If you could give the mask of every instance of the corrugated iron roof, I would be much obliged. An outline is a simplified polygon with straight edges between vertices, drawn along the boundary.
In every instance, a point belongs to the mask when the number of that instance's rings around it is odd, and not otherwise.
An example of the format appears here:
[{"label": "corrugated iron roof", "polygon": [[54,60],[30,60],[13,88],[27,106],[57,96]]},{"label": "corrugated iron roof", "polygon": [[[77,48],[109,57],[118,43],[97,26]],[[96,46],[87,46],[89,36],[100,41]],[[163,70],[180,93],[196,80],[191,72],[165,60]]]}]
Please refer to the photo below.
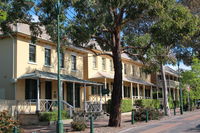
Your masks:
[{"label": "corrugated iron roof", "polygon": [[[47,72],[36,70],[33,72],[25,74],[18,78],[19,79],[23,79],[34,78],[32,79],[38,78],[49,79],[53,80],[57,80],[57,74],[55,73]],[[62,74],[60,75],[61,81],[63,81],[72,82],[84,84],[93,85],[103,85],[101,84],[96,82],[85,80],[80,79],[75,77],[71,75],[66,75]]]},{"label": "corrugated iron roof", "polygon": [[[142,84],[150,86],[157,86],[152,83],[145,81],[141,79],[131,78],[123,77],[123,81],[125,81],[135,83]],[[103,78],[114,79],[114,74],[111,74],[103,72],[97,72],[96,74],[91,77],[91,79]]]}]

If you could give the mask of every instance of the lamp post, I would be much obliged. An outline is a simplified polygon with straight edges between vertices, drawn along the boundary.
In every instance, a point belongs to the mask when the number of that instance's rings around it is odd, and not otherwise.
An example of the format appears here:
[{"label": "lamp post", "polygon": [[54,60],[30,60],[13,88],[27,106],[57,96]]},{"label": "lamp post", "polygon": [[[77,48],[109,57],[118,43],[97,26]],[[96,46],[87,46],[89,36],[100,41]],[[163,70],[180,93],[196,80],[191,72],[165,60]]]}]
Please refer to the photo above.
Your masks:
[{"label": "lamp post", "polygon": [[182,91],[180,77],[180,60],[178,58],[178,72],[179,78],[178,76],[179,81],[178,79],[179,83],[179,87],[180,97],[179,95],[180,101],[180,113],[182,116],[183,112],[183,106],[182,95]]},{"label": "lamp post", "polygon": [[58,66],[57,70],[58,68],[57,73],[57,81],[58,79],[57,83],[58,81],[57,87],[58,85],[58,114],[57,129],[57,133],[63,133],[63,125],[61,111],[61,98],[62,100],[61,92],[61,88],[60,73],[60,3],[61,5],[60,0],[57,0],[57,57],[58,61],[57,68]]}]

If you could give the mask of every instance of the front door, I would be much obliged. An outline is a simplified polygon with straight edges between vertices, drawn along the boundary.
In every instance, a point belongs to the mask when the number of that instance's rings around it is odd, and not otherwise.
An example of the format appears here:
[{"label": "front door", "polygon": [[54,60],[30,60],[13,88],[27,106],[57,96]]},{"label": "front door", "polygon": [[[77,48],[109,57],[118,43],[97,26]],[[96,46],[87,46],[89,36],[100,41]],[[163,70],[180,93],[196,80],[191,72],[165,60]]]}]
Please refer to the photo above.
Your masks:
[{"label": "front door", "polygon": [[[66,86],[67,90],[67,102],[71,105],[73,105],[73,83],[67,83],[67,88]],[[80,84],[75,84],[75,107],[80,107]]]},{"label": "front door", "polygon": [[[52,82],[50,81],[45,81],[45,99],[52,99]],[[45,105],[46,110],[48,111],[52,111],[52,105],[51,107],[52,102],[50,101],[48,101]]]},{"label": "front door", "polygon": [[46,81],[45,84],[45,99],[52,99],[52,82],[50,81]]}]

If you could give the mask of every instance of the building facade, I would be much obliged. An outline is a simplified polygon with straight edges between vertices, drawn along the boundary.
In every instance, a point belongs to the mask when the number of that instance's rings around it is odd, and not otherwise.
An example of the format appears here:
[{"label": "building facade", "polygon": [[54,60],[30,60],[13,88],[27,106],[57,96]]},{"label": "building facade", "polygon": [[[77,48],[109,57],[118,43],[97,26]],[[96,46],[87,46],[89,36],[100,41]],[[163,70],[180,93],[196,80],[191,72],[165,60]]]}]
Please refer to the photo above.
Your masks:
[{"label": "building facade", "polygon": [[[45,33],[40,37],[38,39],[36,43],[32,43],[28,25],[18,24],[17,27],[13,27],[14,34],[0,37],[0,61],[2,62],[0,65],[0,92],[1,94],[0,99],[4,99],[24,101],[31,106],[30,111],[34,112],[35,110],[39,111],[52,110],[53,105],[56,105],[57,95],[58,91],[57,86],[57,59],[56,44],[50,41],[49,37]],[[102,104],[106,103],[110,99],[113,85],[114,71],[113,62],[111,57],[106,55],[96,56],[92,51],[70,46],[62,46],[61,55],[61,69],[62,91],[63,104],[68,107],[93,111],[102,109]],[[123,72],[122,98],[133,99],[152,99],[161,98],[162,93],[158,91],[162,88],[159,73],[153,74],[155,75],[145,74],[142,70],[143,64],[139,61],[135,61],[126,54],[122,54]],[[169,94],[176,100],[178,96],[178,90],[176,85],[178,85],[178,75],[172,69],[166,69],[166,77],[168,81]],[[109,90],[109,95],[102,95],[102,89]],[[100,53],[100,50],[93,50],[97,53]]]}]

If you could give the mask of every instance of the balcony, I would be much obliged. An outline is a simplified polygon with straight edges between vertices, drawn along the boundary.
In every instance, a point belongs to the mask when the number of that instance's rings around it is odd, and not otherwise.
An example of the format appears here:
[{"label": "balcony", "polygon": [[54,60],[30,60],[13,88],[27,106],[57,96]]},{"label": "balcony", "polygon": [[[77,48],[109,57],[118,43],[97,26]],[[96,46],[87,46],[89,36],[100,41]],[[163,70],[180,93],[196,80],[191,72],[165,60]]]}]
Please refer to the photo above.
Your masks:
[{"label": "balcony", "polygon": [[[167,80],[167,87],[170,88],[177,88],[179,86],[179,82],[177,81],[171,80]],[[158,80],[157,83],[158,87],[162,88],[163,86],[163,80]]]}]

